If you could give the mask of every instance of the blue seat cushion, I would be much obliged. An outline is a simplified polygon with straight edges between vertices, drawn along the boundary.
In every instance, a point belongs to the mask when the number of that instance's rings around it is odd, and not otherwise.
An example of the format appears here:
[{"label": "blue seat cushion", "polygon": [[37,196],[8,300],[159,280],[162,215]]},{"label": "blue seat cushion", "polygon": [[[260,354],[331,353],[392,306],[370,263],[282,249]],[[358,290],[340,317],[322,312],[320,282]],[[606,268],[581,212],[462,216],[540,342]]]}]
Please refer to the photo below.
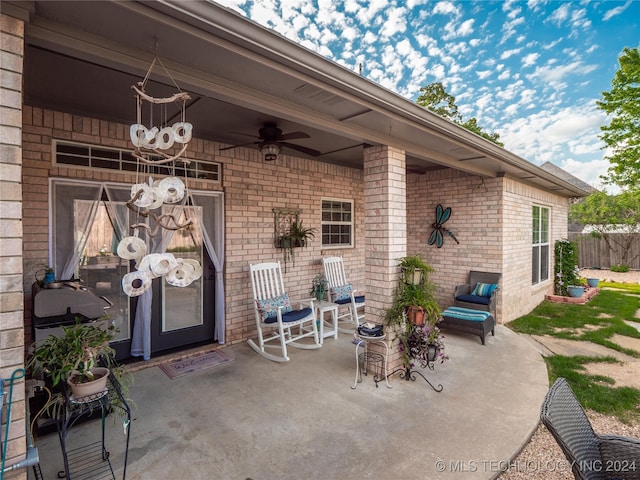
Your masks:
[{"label": "blue seat cushion", "polygon": [[457,297],[456,296],[456,300],[466,302],[480,304],[485,305],[489,305],[491,298],[489,297],[474,295],[466,294],[468,295],[461,295]]},{"label": "blue seat cushion", "polygon": [[[300,310],[292,310],[283,314],[282,319],[284,323],[290,322],[294,322],[302,319],[307,316],[312,314],[311,308],[305,308]],[[269,318],[265,320],[265,323],[272,323],[277,322],[277,317],[275,318]]]},{"label": "blue seat cushion", "polygon": [[445,317],[453,318],[471,321],[475,321],[482,322],[491,317],[491,313],[486,311],[476,310],[459,307],[449,307],[444,311],[442,312],[442,316]]},{"label": "blue seat cushion", "polygon": [[[351,297],[339,300],[335,300],[334,303],[341,305],[347,304],[351,302]],[[365,297],[364,295],[362,296],[354,296],[355,302],[358,303],[365,303]]]}]

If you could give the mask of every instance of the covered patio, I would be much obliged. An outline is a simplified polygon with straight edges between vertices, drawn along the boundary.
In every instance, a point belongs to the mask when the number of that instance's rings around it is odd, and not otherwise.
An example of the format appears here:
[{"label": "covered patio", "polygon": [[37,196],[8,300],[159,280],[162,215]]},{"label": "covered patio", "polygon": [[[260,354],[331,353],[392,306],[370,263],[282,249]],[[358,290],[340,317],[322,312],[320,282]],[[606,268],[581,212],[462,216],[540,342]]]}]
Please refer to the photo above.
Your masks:
[{"label": "covered patio", "polygon": [[[487,479],[496,477],[529,438],[538,424],[540,406],[549,385],[544,361],[530,341],[498,325],[495,337],[489,336],[485,347],[473,336],[449,333],[445,340],[450,360],[425,373],[430,380],[445,387],[437,394],[419,376],[415,382],[394,378],[389,390],[382,381],[377,389],[370,374],[353,390],[355,369],[354,348],[349,334],[341,334],[337,340],[326,339],[322,348],[314,351],[292,349],[290,363],[278,364],[261,359],[245,343],[223,349],[235,358],[232,362],[172,380],[157,366],[135,371],[135,383],[129,393],[136,405],[133,409],[127,479],[187,478],[192,479],[340,479],[355,478],[452,479],[456,478]],[[36,440],[44,478],[54,478],[63,465],[57,435],[52,434]],[[108,438],[112,438],[111,459],[117,478],[121,478],[123,455],[122,419],[115,414],[107,420]],[[94,442],[99,420],[77,426],[68,438],[81,444]]]}]

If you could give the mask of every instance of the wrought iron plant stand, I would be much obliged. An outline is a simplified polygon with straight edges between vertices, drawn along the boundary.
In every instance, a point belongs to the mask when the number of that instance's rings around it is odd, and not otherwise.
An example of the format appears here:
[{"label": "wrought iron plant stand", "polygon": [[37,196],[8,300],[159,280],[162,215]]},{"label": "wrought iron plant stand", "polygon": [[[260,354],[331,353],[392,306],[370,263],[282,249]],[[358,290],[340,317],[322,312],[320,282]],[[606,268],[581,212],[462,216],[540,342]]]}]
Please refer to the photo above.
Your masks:
[{"label": "wrought iron plant stand", "polygon": [[[423,378],[428,385],[436,392],[441,392],[443,389],[443,385],[439,384],[435,386],[427,379],[423,373],[411,367],[403,366],[388,374],[387,378],[392,376],[398,374],[399,378],[409,381],[416,381],[416,374]],[[433,371],[435,358],[437,357],[437,350],[435,346],[430,345],[427,359],[423,359],[419,360],[420,367],[423,369],[427,368]],[[376,381],[381,381],[382,379]]]}]

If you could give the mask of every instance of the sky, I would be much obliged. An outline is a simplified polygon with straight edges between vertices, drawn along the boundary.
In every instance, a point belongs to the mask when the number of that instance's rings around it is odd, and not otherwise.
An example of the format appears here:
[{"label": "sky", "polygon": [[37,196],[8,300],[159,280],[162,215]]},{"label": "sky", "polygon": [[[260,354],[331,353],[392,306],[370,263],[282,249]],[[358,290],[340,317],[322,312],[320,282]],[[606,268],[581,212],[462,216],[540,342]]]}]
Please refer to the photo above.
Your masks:
[{"label": "sky", "polygon": [[542,0],[512,1],[352,0],[215,0],[246,17],[339,64],[362,75],[411,101],[416,101],[421,87],[439,81],[453,95],[464,119],[474,116],[485,132],[498,132],[506,149],[537,165],[549,161],[595,187],[615,193],[615,188],[603,186],[599,177],[607,172],[606,148],[599,138],[600,126],[609,124],[610,120],[595,104],[603,91],[609,91],[624,47],[640,47],[640,1],[548,1]]}]

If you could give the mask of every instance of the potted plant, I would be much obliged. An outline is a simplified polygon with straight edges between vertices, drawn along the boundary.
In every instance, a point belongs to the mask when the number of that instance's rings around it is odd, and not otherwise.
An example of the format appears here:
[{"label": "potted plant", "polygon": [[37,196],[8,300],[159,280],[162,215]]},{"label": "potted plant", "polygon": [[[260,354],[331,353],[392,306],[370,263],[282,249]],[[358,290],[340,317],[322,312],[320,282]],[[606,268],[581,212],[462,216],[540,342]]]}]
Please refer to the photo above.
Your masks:
[{"label": "potted plant", "polygon": [[297,219],[292,221],[287,232],[276,239],[276,246],[283,249],[283,258],[285,265],[285,272],[287,263],[290,259],[295,266],[295,247],[306,247],[312,238],[314,238],[316,229],[312,227],[304,227],[302,221]]},{"label": "potted plant", "polygon": [[587,286],[587,282],[586,279],[577,277],[574,280],[573,284],[567,287],[567,292],[570,297],[579,298],[583,295]]},{"label": "potted plant", "polygon": [[399,347],[401,354],[404,367],[409,370],[414,366],[414,362],[418,362],[423,368],[438,360],[442,363],[449,358],[444,353],[444,348],[443,337],[437,325],[426,325],[422,326],[410,325],[401,337]]},{"label": "potted plant", "polygon": [[429,265],[418,255],[413,255],[411,256],[403,257],[399,262],[399,266],[402,272],[405,283],[416,285],[420,284],[423,280],[427,278],[428,273],[432,272],[433,268]]},{"label": "potted plant", "polygon": [[105,329],[95,325],[78,322],[70,326],[63,326],[63,334],[59,336],[51,335],[34,347],[33,353],[27,364],[34,376],[42,372],[54,390],[58,390],[57,394],[53,396],[47,405],[58,404],[61,397],[64,381],[70,387],[74,399],[105,392],[109,373],[122,380],[124,376],[124,370],[115,363],[114,352],[109,343],[114,337],[115,327],[111,326]]},{"label": "potted plant", "polygon": [[328,288],[328,283],[324,275],[325,274],[317,274],[312,281],[312,287],[310,293],[312,295],[319,301],[325,299]]},{"label": "potted plant", "polygon": [[[442,343],[438,341],[440,337],[436,325],[440,318],[441,311],[436,300],[436,287],[426,275],[434,270],[421,258],[416,256],[410,260],[422,273],[422,277],[419,283],[406,283],[404,274],[400,276],[398,284],[394,293],[393,303],[385,312],[385,320],[387,325],[395,328],[396,334],[395,339],[399,340],[399,347],[402,355],[405,368],[410,369],[414,359],[421,362],[427,358],[429,348],[442,352],[443,347]],[[399,266],[402,270],[403,261],[410,257],[406,257],[399,262]],[[430,344],[437,347],[429,347]]]},{"label": "potted plant", "polygon": [[586,279],[589,287],[593,288],[597,288],[599,284],[599,278],[588,278]]}]

